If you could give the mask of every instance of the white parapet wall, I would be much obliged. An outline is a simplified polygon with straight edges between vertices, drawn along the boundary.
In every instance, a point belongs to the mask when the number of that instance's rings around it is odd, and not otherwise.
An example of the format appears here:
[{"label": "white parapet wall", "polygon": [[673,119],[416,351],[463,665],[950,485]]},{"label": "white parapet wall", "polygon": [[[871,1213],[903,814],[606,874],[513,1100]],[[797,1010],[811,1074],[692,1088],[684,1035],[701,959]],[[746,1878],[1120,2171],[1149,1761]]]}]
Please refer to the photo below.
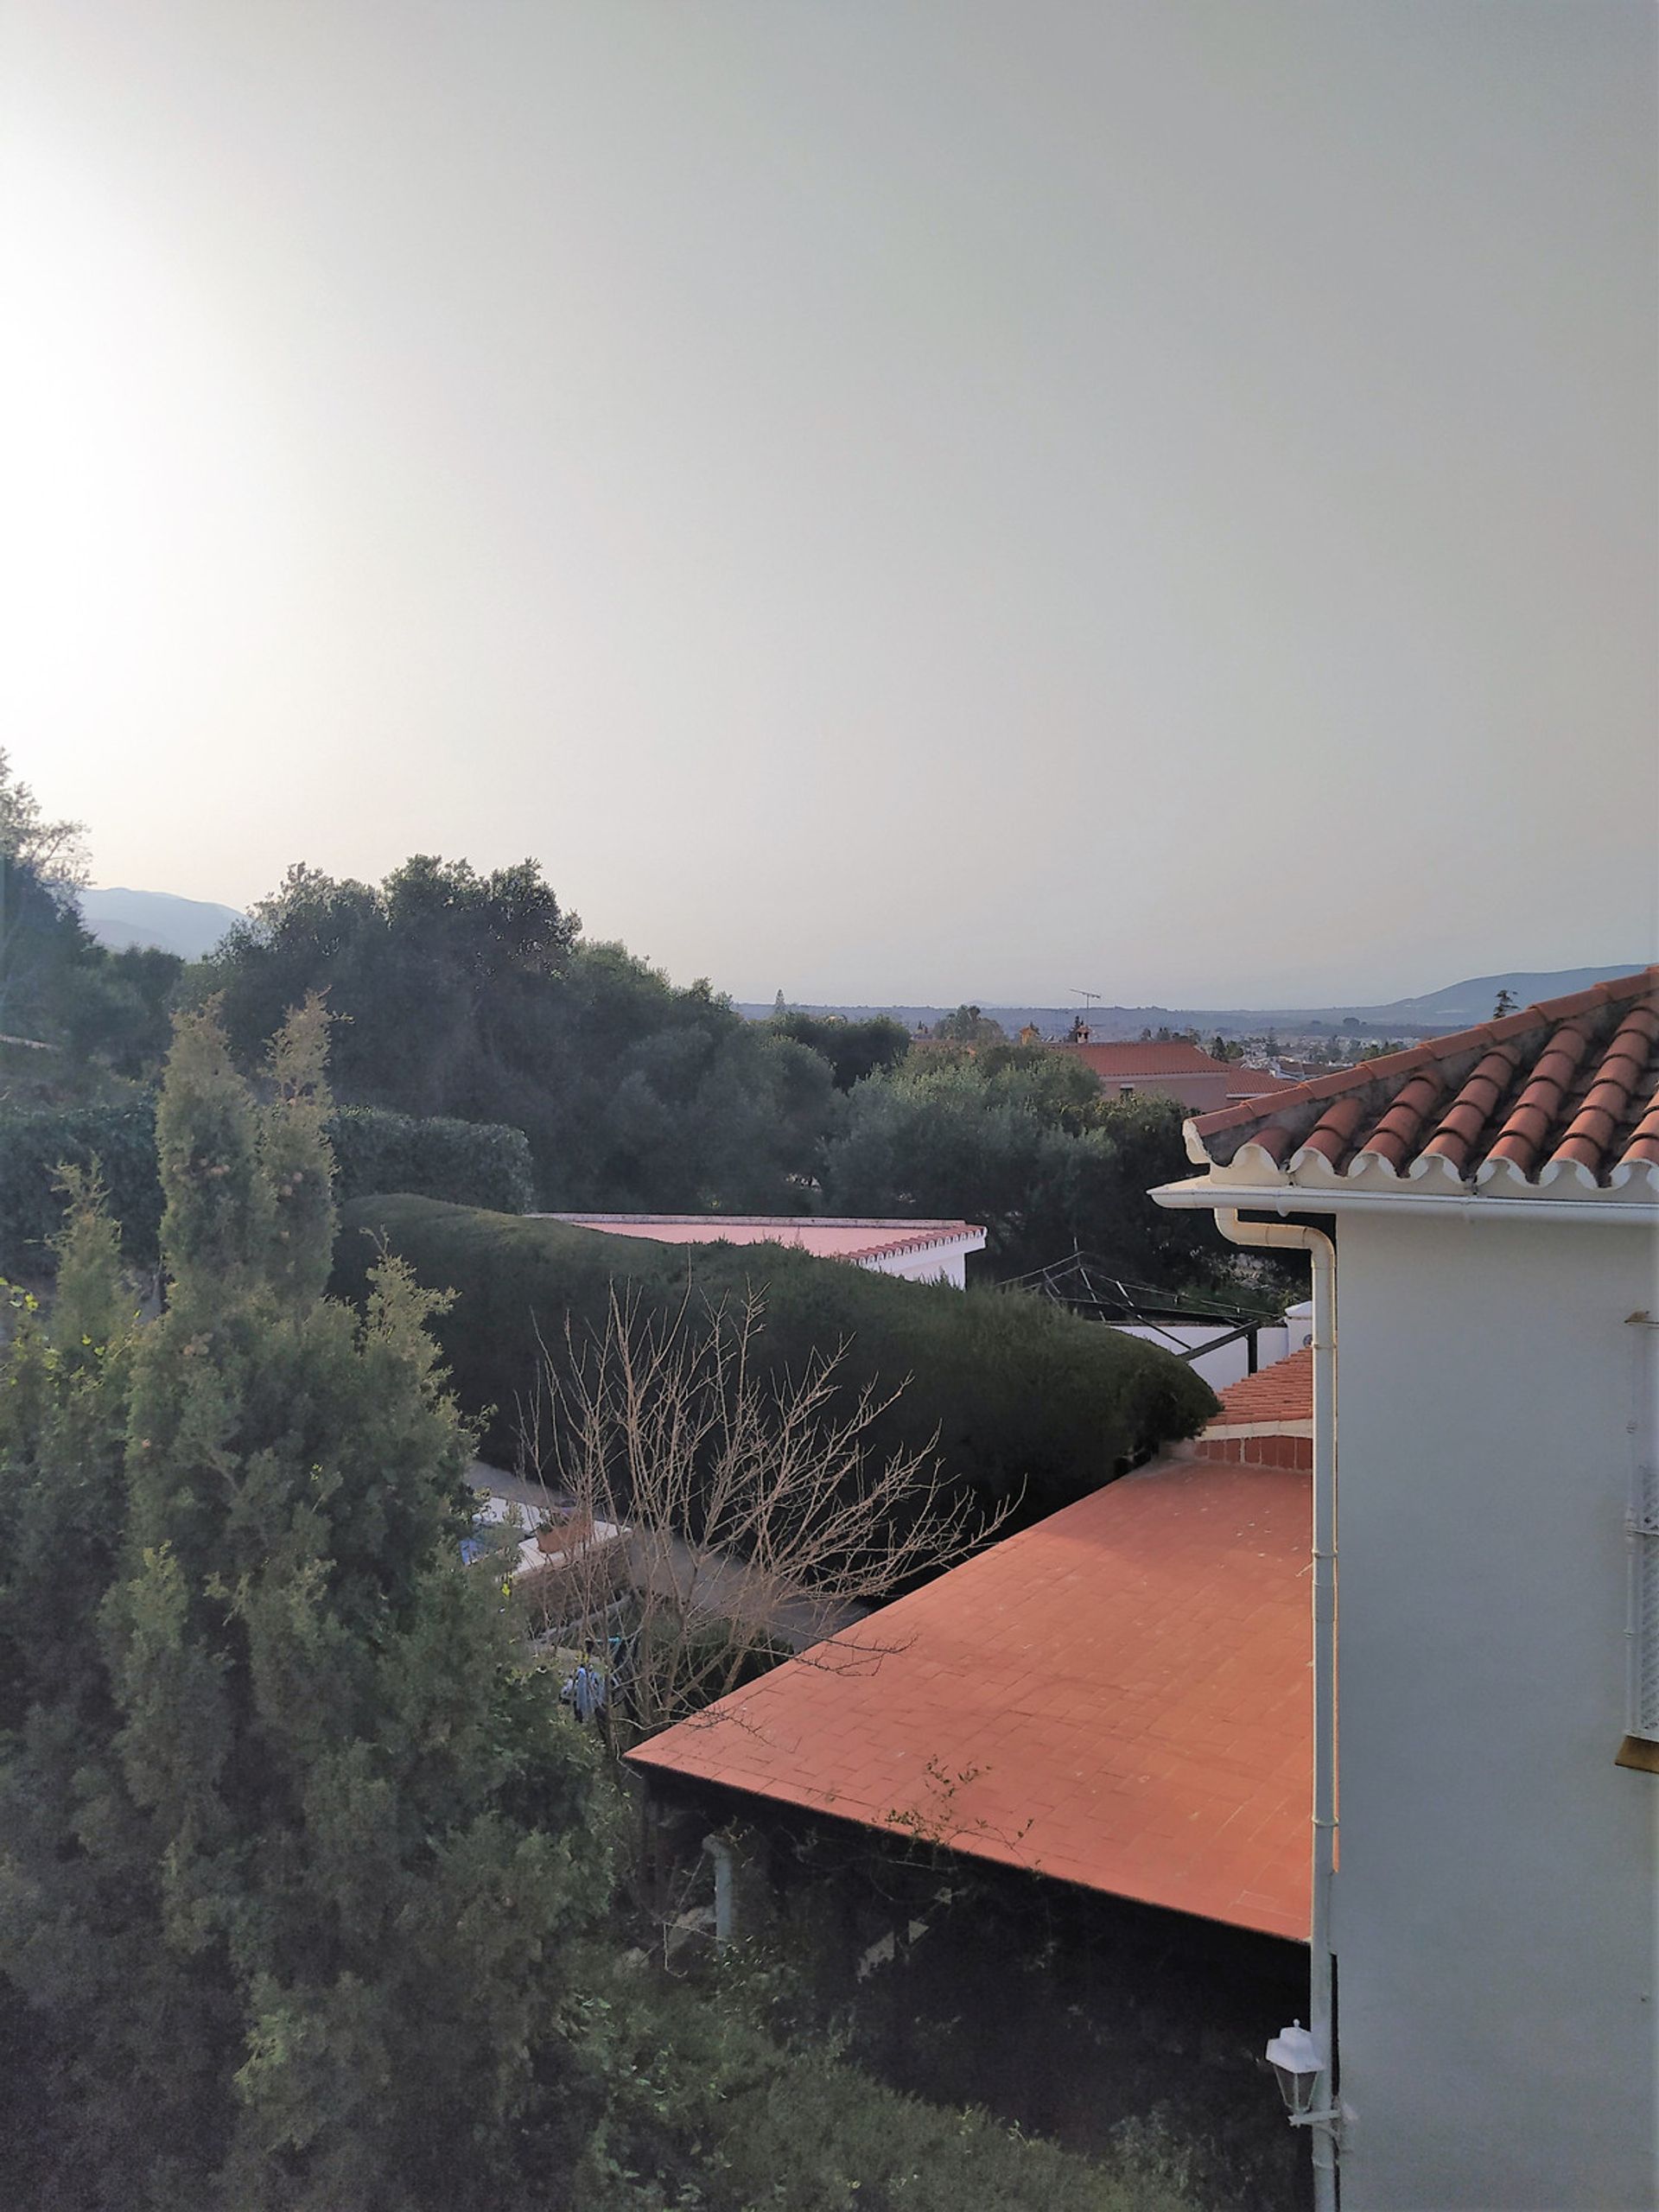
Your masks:
[{"label": "white parapet wall", "polygon": [[[1234,1325],[1224,1322],[1182,1323],[1112,1324],[1120,1332],[1137,1337],[1185,1357],[1189,1351],[1230,1335]],[[1217,1392],[1243,1378],[1250,1370],[1247,1338],[1237,1338],[1212,1351],[1198,1351],[1188,1362],[1194,1371]],[[1306,1340],[1304,1336],[1288,1330],[1284,1323],[1265,1323],[1257,1332],[1257,1367],[1265,1367],[1279,1360]]]},{"label": "white parapet wall", "polygon": [[985,1248],[987,1233],[982,1226],[958,1220],[823,1217],[555,1213],[527,1216],[606,1233],[671,1243],[779,1244],[901,1279],[965,1287],[967,1256]]}]

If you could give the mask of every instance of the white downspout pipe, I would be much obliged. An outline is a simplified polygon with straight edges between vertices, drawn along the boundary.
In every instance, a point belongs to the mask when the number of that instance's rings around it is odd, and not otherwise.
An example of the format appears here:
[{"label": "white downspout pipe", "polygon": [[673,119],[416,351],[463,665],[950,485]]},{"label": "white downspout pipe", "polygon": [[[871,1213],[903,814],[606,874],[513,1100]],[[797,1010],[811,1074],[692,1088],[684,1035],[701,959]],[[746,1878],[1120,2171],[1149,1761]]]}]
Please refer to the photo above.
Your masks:
[{"label": "white downspout pipe", "polygon": [[1214,1217],[1222,1236],[1245,1248],[1305,1251],[1310,1259],[1313,1281],[1313,1855],[1310,1947],[1310,2029],[1323,2069],[1309,2116],[1316,2212],[1337,2212],[1338,2109],[1334,2090],[1333,1984],[1331,1918],[1337,1829],[1336,1703],[1337,1508],[1337,1332],[1335,1244],[1322,1230],[1299,1224],[1243,1222],[1236,1209],[1220,1208]]}]

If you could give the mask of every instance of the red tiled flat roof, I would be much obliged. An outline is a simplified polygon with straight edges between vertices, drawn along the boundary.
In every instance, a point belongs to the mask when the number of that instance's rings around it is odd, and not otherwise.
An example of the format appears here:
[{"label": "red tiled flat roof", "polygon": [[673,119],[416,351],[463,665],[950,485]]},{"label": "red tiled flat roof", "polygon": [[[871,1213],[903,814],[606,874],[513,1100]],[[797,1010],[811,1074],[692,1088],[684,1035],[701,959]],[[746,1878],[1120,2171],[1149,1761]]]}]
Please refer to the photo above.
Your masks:
[{"label": "red tiled flat roof", "polygon": [[1080,1058],[1099,1076],[1148,1078],[1205,1075],[1233,1077],[1238,1071],[1236,1064],[1217,1060],[1189,1041],[1156,1042],[1137,1040],[1082,1044],[1058,1043],[1050,1049]]},{"label": "red tiled flat roof", "polygon": [[1189,1149],[1195,1160],[1225,1168],[1249,1146],[1253,1166],[1286,1177],[1354,1178],[1370,1173],[1454,1189],[1611,1189],[1633,1185],[1632,1197],[1659,1188],[1659,965],[1354,1068],[1300,1084],[1270,1098],[1203,1115],[1188,1123]]},{"label": "red tiled flat roof", "polygon": [[1229,1427],[1265,1425],[1280,1421],[1311,1422],[1313,1415],[1313,1356],[1311,1347],[1305,1346],[1254,1374],[1240,1379],[1220,1392],[1220,1411],[1205,1433]]},{"label": "red tiled flat roof", "polygon": [[1306,1471],[1192,1461],[1161,1465],[1117,1482],[985,1552],[631,1753],[639,1764],[842,1817],[1150,1904],[1302,1941],[1309,1919],[1311,1763],[1310,1480]]},{"label": "red tiled flat roof", "polygon": [[610,1233],[672,1243],[729,1243],[740,1245],[773,1243],[804,1249],[820,1256],[856,1260],[891,1255],[962,1238],[984,1238],[984,1227],[964,1221],[819,1217],[760,1217],[561,1212],[541,1217]]}]

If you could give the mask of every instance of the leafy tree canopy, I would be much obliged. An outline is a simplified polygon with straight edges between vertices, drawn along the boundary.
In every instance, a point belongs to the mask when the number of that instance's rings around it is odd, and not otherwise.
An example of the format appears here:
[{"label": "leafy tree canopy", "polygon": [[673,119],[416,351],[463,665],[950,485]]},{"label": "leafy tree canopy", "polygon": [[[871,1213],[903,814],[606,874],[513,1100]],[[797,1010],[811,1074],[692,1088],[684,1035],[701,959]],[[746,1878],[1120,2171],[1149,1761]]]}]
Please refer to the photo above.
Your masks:
[{"label": "leafy tree canopy", "polygon": [[0,747],[0,855],[26,865],[45,883],[63,893],[72,893],[88,881],[89,868],[81,823],[48,818],[30,787],[16,776],[4,747]]},{"label": "leafy tree canopy", "polygon": [[341,1098],[419,1114],[502,1122],[526,1131],[541,1202],[548,1207],[800,1211],[831,1103],[829,1063],[791,1038],[745,1021],[703,982],[682,990],[620,945],[586,943],[532,861],[482,877],[466,864],[417,856],[374,887],[297,868],[203,971],[203,986],[221,991],[226,1029],[239,1051],[251,1052],[306,990],[324,990],[340,1026],[334,1064]]},{"label": "leafy tree canopy", "polygon": [[1173,1288],[1216,1281],[1226,1266],[1209,1224],[1156,1207],[1147,1192],[1187,1173],[1178,1104],[1150,1097],[1108,1099],[1091,1072],[1072,1057],[1040,1047],[996,1047],[970,1057],[922,1056],[890,1077],[859,1086],[849,1097],[846,1130],[826,1149],[823,1178],[826,1210],[853,1214],[964,1216],[986,1225],[990,1268],[1005,1278],[1055,1262],[1078,1249],[1107,1256],[1126,1280]]},{"label": "leafy tree canopy", "polygon": [[770,1027],[779,1034],[809,1047],[830,1063],[836,1089],[844,1091],[873,1073],[887,1071],[902,1063],[910,1051],[910,1035],[904,1025],[889,1016],[878,1015],[858,1020],[835,1015],[819,1015],[799,1011],[786,1011],[780,1006],[775,1012]]},{"label": "leafy tree canopy", "polygon": [[964,1004],[941,1018],[933,1026],[933,1037],[942,1041],[975,1046],[1005,1041],[1005,1033],[1001,1024],[983,1014],[977,1005]]},{"label": "leafy tree canopy", "polygon": [[14,775],[3,749],[0,749],[0,1033],[52,1046],[57,1057],[45,1066],[30,1066],[34,1090],[57,1096],[83,1092],[85,1071],[96,1064],[129,1079],[149,1073],[165,1048],[171,996],[183,964],[175,955],[137,948],[113,952],[93,939],[80,920],[76,898],[89,873],[80,823],[48,818],[31,790]]}]

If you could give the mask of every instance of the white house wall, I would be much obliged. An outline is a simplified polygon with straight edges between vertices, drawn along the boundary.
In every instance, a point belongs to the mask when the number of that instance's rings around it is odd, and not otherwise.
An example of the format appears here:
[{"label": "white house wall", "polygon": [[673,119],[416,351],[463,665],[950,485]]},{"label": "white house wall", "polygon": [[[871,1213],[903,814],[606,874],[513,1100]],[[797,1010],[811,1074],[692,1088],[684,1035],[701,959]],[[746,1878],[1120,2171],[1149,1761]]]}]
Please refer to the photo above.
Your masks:
[{"label": "white house wall", "polygon": [[959,1289],[965,1288],[967,1255],[983,1249],[985,1240],[982,1235],[976,1239],[949,1239],[908,1251],[900,1250],[871,1256],[856,1262],[868,1270],[910,1281],[948,1283]]},{"label": "white house wall", "polygon": [[1639,1370],[1631,1313],[1659,1307],[1654,1236],[1643,1227],[1346,1215],[1338,1228],[1340,1860],[1333,1904],[1343,2101],[1353,2110],[1342,2158],[1342,2212],[1645,2212],[1658,2201],[1659,2041],[1655,2023],[1659,1778],[1613,1764],[1626,1724],[1627,1516]]}]

